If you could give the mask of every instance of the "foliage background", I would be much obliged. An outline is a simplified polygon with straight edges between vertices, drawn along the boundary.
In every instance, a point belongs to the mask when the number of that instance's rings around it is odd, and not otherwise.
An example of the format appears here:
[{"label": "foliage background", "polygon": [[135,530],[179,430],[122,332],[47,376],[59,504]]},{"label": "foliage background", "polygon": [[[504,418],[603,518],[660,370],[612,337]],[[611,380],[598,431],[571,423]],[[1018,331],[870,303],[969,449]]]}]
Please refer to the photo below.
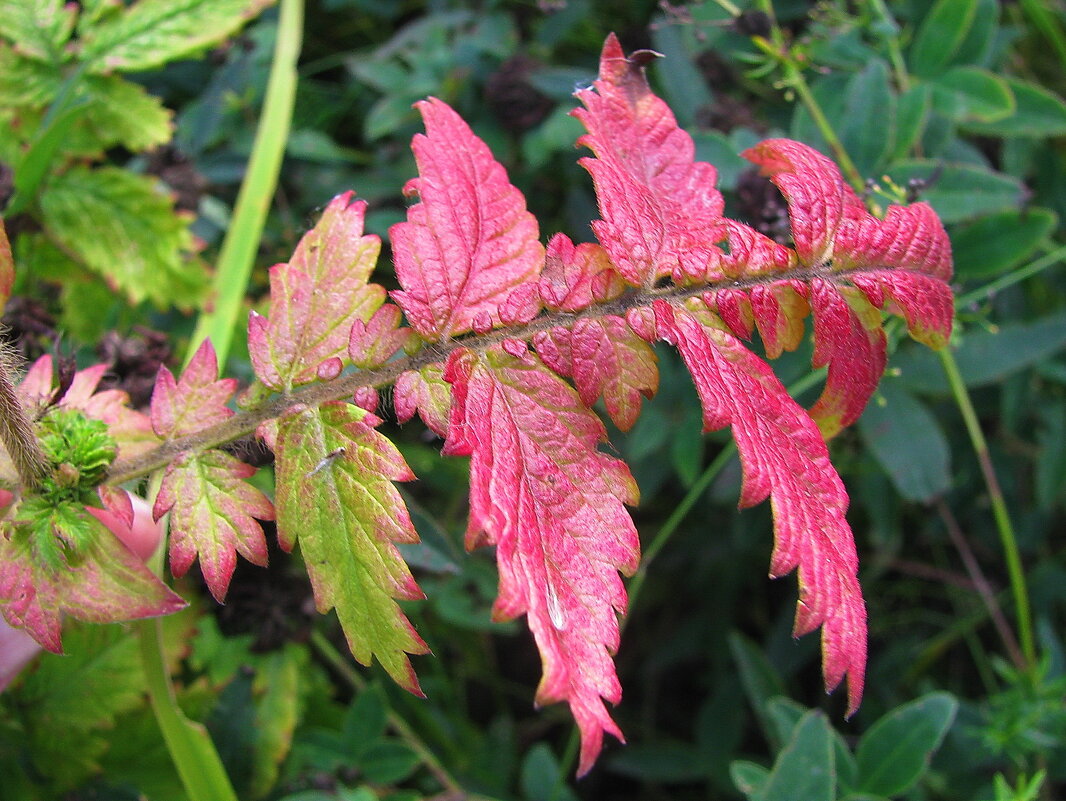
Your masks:
[{"label": "foliage background", "polygon": [[[737,513],[739,467],[707,472],[727,442],[723,434],[699,438],[699,401],[672,354],[661,350],[662,386],[632,433],[611,440],[633,469],[643,495],[635,514],[648,558],[617,659],[625,700],[614,712],[630,744],[609,746],[593,774],[572,782],[576,740],[565,708],[531,709],[540,664],[523,626],[488,622],[496,579],[490,553],[463,554],[465,463],[439,458],[439,443],[415,425],[390,430],[421,481],[405,490],[424,544],[407,552],[430,599],[407,610],[436,656],[416,660],[427,702],[408,697],[376,670],[353,669],[333,619],[315,619],[299,557],[273,552],[269,571],[242,564],[226,606],[217,608],[193,578],[178,589],[199,602],[166,624],[170,660],[185,711],[208,725],[241,798],[421,798],[454,791],[505,799],[739,798],[737,759],[769,766],[794,734],[800,705],[823,710],[851,748],[879,717],[935,690],[959,701],[945,738],[920,782],[865,796],[922,799],[1024,798],[1019,788],[1046,770],[1041,797],[1054,799],[1066,789],[1066,657],[1062,637],[1066,596],[1066,375],[1062,221],[1066,212],[1066,17],[1058,4],[955,0],[810,4],[788,0],[772,8],[816,101],[878,203],[896,190],[929,199],[948,225],[956,256],[958,307],[957,359],[979,416],[1026,568],[1038,660],[1030,661],[1016,616],[988,491],[959,410],[935,355],[901,340],[877,397],[858,425],[832,442],[833,458],[850,491],[871,629],[867,693],[861,712],[845,723],[843,698],[822,695],[817,638],[791,639],[793,578],[766,582],[771,526],[766,505]],[[247,297],[251,309],[266,295],[266,267],[287,258],[328,198],[351,187],[371,203],[368,229],[382,235],[405,214],[401,187],[415,173],[409,138],[421,128],[411,102],[432,94],[454,105],[506,166],[548,235],[559,230],[583,241],[596,214],[589,176],[577,166],[572,91],[592,81],[603,37],[615,30],[627,50],[650,47],[666,56],[651,68],[652,82],[696,140],[699,157],[717,164],[729,214],[784,237],[784,201],[735,154],[769,135],[789,135],[831,152],[787,67],[753,42],[752,34],[770,36],[768,21],[740,2],[735,20],[727,3],[492,2],[310,0],[293,125]],[[136,646],[120,627],[73,629],[69,658],[46,658],[0,701],[0,798],[182,798],[182,791],[146,704]],[[127,75],[174,111],[174,141],[150,152],[114,143],[95,162],[162,178],[188,212],[199,252],[184,264],[190,276],[214,261],[251,148],[278,22],[270,8],[229,43],[206,55]],[[142,276],[117,293],[43,247],[37,221],[4,213],[21,272],[5,318],[30,356],[58,345],[83,361],[110,360],[114,381],[145,401],[160,359],[175,366],[204,297],[202,279],[189,280],[173,306]],[[808,374],[809,351],[776,364],[786,385]],[[246,349],[238,336],[225,374],[250,379]],[[78,169],[87,157],[70,152],[63,170]]]}]

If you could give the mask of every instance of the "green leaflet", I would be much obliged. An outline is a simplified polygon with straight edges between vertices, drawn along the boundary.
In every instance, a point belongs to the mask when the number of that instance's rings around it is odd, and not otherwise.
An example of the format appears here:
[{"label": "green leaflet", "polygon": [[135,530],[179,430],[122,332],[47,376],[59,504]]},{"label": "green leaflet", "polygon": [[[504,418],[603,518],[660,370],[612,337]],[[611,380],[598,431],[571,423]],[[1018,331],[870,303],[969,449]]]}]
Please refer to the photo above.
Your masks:
[{"label": "green leaflet", "polygon": [[278,421],[276,443],[276,505],[279,542],[289,550],[299,541],[320,613],[335,608],[355,659],[367,666],[375,656],[394,680],[415,694],[422,694],[407,655],[429,651],[393,599],[420,599],[424,597],[394,544],[418,539],[403,501],[392,482],[409,480],[415,477],[393,444],[373,428],[379,421],[375,416],[347,402],[331,402],[314,409],[297,409]]},{"label": "green leaflet", "polygon": [[84,35],[84,59],[91,64],[91,72],[99,74],[114,70],[135,71],[150,69],[177,58],[190,56],[223,40],[270,4],[270,0],[142,0],[133,5],[123,15],[106,20]]},{"label": "green leaflet", "polygon": [[102,149],[118,144],[135,153],[169,142],[171,138],[173,112],[165,108],[157,97],[150,94],[141,86],[116,76],[90,76],[84,81],[88,96],[92,101],[86,112],[86,124],[99,141]]},{"label": "green leaflet", "polygon": [[58,63],[64,60],[63,47],[70,37],[75,21],[75,11],[72,5],[62,0],[0,0],[0,34],[17,43],[20,51],[27,56],[36,60]]},{"label": "green leaflet", "polygon": [[109,283],[124,291],[134,303],[149,299],[160,305],[192,306],[202,297],[206,281],[202,265],[191,257],[192,237],[186,221],[175,215],[170,198],[160,191],[153,180],[115,168],[88,169],[76,167],[63,175],[54,177],[39,198],[45,229],[53,240],[87,266],[103,275]]}]

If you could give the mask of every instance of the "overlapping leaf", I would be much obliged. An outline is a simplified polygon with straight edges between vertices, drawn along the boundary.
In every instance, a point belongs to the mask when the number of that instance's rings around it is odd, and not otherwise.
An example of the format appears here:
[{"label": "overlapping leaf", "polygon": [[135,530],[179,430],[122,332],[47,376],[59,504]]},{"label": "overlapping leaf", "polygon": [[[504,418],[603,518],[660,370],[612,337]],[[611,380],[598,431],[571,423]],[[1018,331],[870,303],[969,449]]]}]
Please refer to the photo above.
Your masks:
[{"label": "overlapping leaf", "polygon": [[61,623],[64,613],[96,624],[170,614],[184,607],[185,601],[168,589],[140,560],[83,507],[67,505],[54,510],[49,524],[60,538],[65,527],[74,526],[91,533],[92,542],[62,567],[55,569],[44,564],[32,547],[32,540],[22,526],[6,521],[0,527],[0,610],[10,625],[25,628],[44,648],[61,654]]},{"label": "overlapping leaf", "polygon": [[619,702],[622,693],[611,658],[619,643],[618,615],[625,612],[626,596],[618,571],[631,574],[638,564],[639,540],[625,505],[637,502],[637,488],[624,463],[597,450],[606,430],[573,389],[530,353],[518,358],[498,348],[480,355],[459,350],[449,361],[445,376],[453,385],[453,403],[445,454],[471,454],[471,508],[467,544],[495,544],[500,575],[499,594],[493,610],[496,619],[509,619],[525,613],[542,658],[543,676],[537,694],[538,704],[567,700],[580,729],[582,742],[579,773],[587,772],[600,751],[604,731],[623,738],[602,701]]},{"label": "overlapping leaf", "polygon": [[276,455],[276,505],[279,541],[288,550],[299,541],[320,613],[335,608],[354,657],[365,665],[376,657],[393,679],[413,693],[422,694],[407,655],[426,653],[428,649],[393,599],[419,599],[424,597],[395,546],[396,542],[411,543],[418,539],[405,506],[393,482],[411,480],[414,476],[394,445],[377,431],[378,418],[353,404],[333,401],[316,408],[296,407],[278,421],[273,444]]},{"label": "overlapping leaf", "polygon": [[674,275],[703,279],[716,275],[721,254],[715,244],[723,238],[723,198],[715,188],[717,172],[709,163],[695,162],[692,138],[679,128],[669,107],[649,89],[642,67],[654,55],[644,51],[627,58],[613,33],[607,40],[601,55],[599,79],[588,89],[575,94],[586,108],[573,111],[589,132],[578,141],[592,150],[597,157],[580,160],[593,177],[602,219],[591,225],[623,277],[635,286],[651,286],[659,277]]},{"label": "overlapping leaf", "polygon": [[319,372],[347,357],[352,325],[358,320],[366,324],[385,301],[385,290],[378,285],[367,283],[380,251],[380,238],[362,233],[366,205],[364,201],[353,201],[353,192],[336,196],[327,207],[317,225],[302,238],[289,262],[276,265],[270,269],[271,307],[269,320],[253,313],[249,323],[249,351],[257,377],[270,389],[285,390],[317,380]]},{"label": "overlapping leaf", "polygon": [[[396,274],[403,289],[392,294],[413,327],[426,339],[437,340],[478,328],[501,324],[500,306],[516,291],[534,284],[545,257],[536,220],[526,209],[524,199],[485,145],[450,107],[435,98],[417,103],[428,133],[416,135],[412,144],[420,175],[409,182],[404,193],[417,194],[421,201],[408,209],[408,220],[390,228]],[[526,310],[526,320],[539,310],[535,305]]]},{"label": "overlapping leaf", "polygon": [[[264,494],[245,481],[256,473],[254,468],[220,450],[183,453],[167,466],[153,510],[155,520],[170,512],[170,567],[174,575],[182,576],[199,556],[202,574],[213,596],[220,602],[224,599],[235,566],[237,553],[255,564],[265,566],[267,562],[266,540],[258,520],[273,520],[273,507]],[[152,422],[156,433],[169,440],[197,431],[231,416],[233,412],[225,404],[235,391],[236,381],[232,379],[217,380],[218,370],[216,356],[209,340],[205,340],[177,382],[164,366],[160,370],[152,400]]]},{"label": "overlapping leaf", "polygon": [[775,546],[771,562],[771,576],[781,576],[798,567],[800,591],[794,630],[797,637],[823,625],[823,670],[828,690],[848,678],[849,711],[855,711],[862,697],[866,654],[866,612],[857,577],[857,558],[852,534],[845,517],[849,497],[831,464],[823,438],[808,414],[792,400],[769,366],[749,351],[712,316],[699,300],[689,300],[684,307],[657,300],[654,305],[658,332],[677,347],[693,377],[703,406],[705,431],[732,425],[744,472],[741,506],[749,506],[770,497],[775,523]]}]

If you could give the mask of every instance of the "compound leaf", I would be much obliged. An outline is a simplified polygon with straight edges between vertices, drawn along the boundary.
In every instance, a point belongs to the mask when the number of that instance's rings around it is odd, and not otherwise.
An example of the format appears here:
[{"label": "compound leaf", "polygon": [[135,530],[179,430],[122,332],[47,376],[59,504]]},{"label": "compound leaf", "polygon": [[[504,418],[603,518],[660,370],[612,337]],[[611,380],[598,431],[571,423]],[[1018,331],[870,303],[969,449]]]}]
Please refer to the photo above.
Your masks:
[{"label": "compound leaf", "polygon": [[288,550],[298,542],[311,580],[318,610],[324,614],[335,607],[354,657],[366,666],[375,656],[394,680],[415,694],[422,694],[407,655],[425,653],[429,650],[393,599],[420,599],[424,597],[394,544],[418,542],[407,508],[392,481],[407,481],[415,477],[394,445],[374,429],[380,419],[355,405],[332,401],[315,408],[295,407],[278,421],[275,445],[277,494],[276,503],[279,542]]},{"label": "compound leaf", "polygon": [[587,772],[601,749],[604,731],[623,739],[602,700],[618,703],[622,694],[611,657],[619,643],[618,615],[626,610],[626,595],[618,570],[630,575],[638,566],[639,546],[636,530],[624,505],[637,503],[637,487],[624,463],[597,450],[606,433],[601,421],[582,403],[576,392],[531,353],[515,357],[500,347],[481,354],[458,350],[449,360],[444,377],[453,384],[453,402],[445,454],[471,455],[471,507],[467,545],[495,544],[500,580],[493,618],[504,621],[525,613],[542,659],[543,676],[537,691],[537,704],[568,701],[581,733],[580,774]]},{"label": "compound leaf", "polygon": [[[412,144],[420,174],[406,185],[404,194],[417,195],[421,201],[408,209],[407,220],[389,228],[397,278],[403,288],[392,295],[416,331],[430,341],[472,330],[475,324],[486,329],[501,322],[500,305],[515,291],[533,287],[545,259],[537,221],[527,210],[521,192],[510,183],[503,167],[494,159],[488,148],[449,106],[434,97],[416,104],[423,118],[427,133],[415,135]],[[539,309],[535,306],[526,310],[525,319],[531,318]]]}]

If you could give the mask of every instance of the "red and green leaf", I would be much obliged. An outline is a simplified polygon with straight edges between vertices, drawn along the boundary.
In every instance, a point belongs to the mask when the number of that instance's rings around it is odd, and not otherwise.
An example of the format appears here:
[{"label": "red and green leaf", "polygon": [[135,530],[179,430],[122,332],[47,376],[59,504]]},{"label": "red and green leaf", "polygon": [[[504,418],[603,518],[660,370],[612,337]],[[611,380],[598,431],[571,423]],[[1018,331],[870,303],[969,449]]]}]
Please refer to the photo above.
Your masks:
[{"label": "red and green leaf", "polygon": [[697,299],[677,307],[661,300],[654,303],[658,332],[677,347],[692,376],[704,408],[704,428],[708,431],[731,425],[743,468],[742,508],[770,498],[774,517],[775,545],[771,561],[771,575],[777,577],[798,568],[800,594],[793,633],[798,636],[822,626],[823,671],[827,690],[836,687],[845,676],[848,680],[849,712],[854,712],[862,697],[866,655],[866,611],[857,577],[857,557],[851,531],[845,517],[849,497],[830,461],[824,439],[807,413],[793,401],[768,365],[745,348]]},{"label": "red and green leaf", "polygon": [[494,617],[503,621],[525,613],[542,658],[543,674],[537,693],[538,704],[567,700],[578,724],[582,740],[579,773],[587,773],[601,748],[604,731],[623,739],[602,701],[619,702],[621,693],[611,657],[619,645],[618,615],[626,611],[626,594],[618,571],[631,575],[639,561],[639,540],[625,505],[637,503],[638,490],[624,463],[597,450],[606,433],[602,423],[583,403],[577,393],[531,353],[519,358],[495,347],[482,354],[459,350],[450,358],[445,375],[453,386],[453,403],[445,454],[471,455],[471,507],[467,545],[495,544],[500,577]]},{"label": "red and green leaf", "polygon": [[441,437],[446,436],[451,402],[451,390],[444,378],[442,365],[435,363],[418,370],[406,371],[399,376],[393,388],[393,400],[395,411],[400,422],[406,422],[412,418],[416,412],[427,426]]},{"label": "red and green leaf", "polygon": [[313,587],[317,609],[323,614],[335,608],[355,659],[368,666],[375,656],[394,680],[415,694],[422,694],[407,655],[429,651],[395,601],[424,598],[394,543],[416,543],[418,538],[395,482],[415,478],[394,444],[374,429],[379,419],[351,403],[331,402],[316,408],[295,407],[278,421],[275,440],[277,493],[275,498],[279,541],[289,551],[298,541]]},{"label": "red and green leaf", "polygon": [[219,450],[210,450],[199,453],[184,453],[167,467],[153,510],[155,520],[170,512],[170,569],[175,576],[183,576],[198,557],[201,573],[216,601],[223,602],[236,564],[236,553],[258,566],[267,565],[267,549],[263,530],[257,520],[274,520],[274,509],[267,497],[246,481],[256,472],[254,468]]},{"label": "red and green leaf", "polygon": [[183,372],[180,380],[176,381],[172,373],[164,366],[160,367],[151,402],[151,418],[154,431],[159,436],[168,439],[174,439],[198,431],[230,417],[235,413],[225,405],[235,392],[237,381],[233,379],[218,379],[218,367],[216,354],[210,340],[204,340]]},{"label": "red and green leaf", "polygon": [[83,507],[74,504],[55,508],[47,524],[61,538],[66,527],[77,527],[84,545],[59,568],[49,567],[35,551],[27,527],[7,520],[0,527],[0,611],[11,626],[24,628],[45,648],[56,653],[62,653],[61,626],[64,614],[95,623],[107,623],[170,614],[183,608],[187,603],[168,588],[125,546]]},{"label": "red and green leaf", "polygon": [[408,209],[408,220],[390,228],[396,275],[403,289],[392,294],[415,330],[427,340],[435,341],[475,329],[475,321],[481,317],[490,327],[501,324],[500,305],[518,288],[535,283],[545,258],[537,221],[526,209],[523,194],[510,183],[504,170],[485,145],[449,106],[436,98],[416,103],[424,121],[427,133],[416,135],[412,143],[420,175],[408,183],[404,194],[417,195],[421,201]]},{"label": "red and green leaf", "polygon": [[592,88],[575,93],[586,108],[573,111],[588,131],[578,142],[595,152],[595,158],[582,158],[580,163],[592,174],[602,219],[591,225],[622,276],[633,285],[651,287],[659,277],[674,275],[706,280],[719,274],[721,253],[715,244],[724,238],[723,199],[715,187],[717,173],[713,165],[695,161],[692,137],[679,128],[669,107],[651,92],[644,75],[644,66],[654,54],[644,50],[627,58],[613,33],[606,41],[601,56],[599,77]]},{"label": "red and green leaf", "polygon": [[291,260],[270,269],[271,307],[269,320],[253,313],[249,321],[249,352],[256,375],[263,384],[274,390],[286,390],[317,380],[321,364],[347,357],[350,333],[355,320],[368,321],[384,302],[387,293],[380,285],[366,283],[380,252],[380,238],[362,234],[366,202],[353,200],[353,193],[349,192],[338,196],[331,201],[317,225],[302,238]]}]

